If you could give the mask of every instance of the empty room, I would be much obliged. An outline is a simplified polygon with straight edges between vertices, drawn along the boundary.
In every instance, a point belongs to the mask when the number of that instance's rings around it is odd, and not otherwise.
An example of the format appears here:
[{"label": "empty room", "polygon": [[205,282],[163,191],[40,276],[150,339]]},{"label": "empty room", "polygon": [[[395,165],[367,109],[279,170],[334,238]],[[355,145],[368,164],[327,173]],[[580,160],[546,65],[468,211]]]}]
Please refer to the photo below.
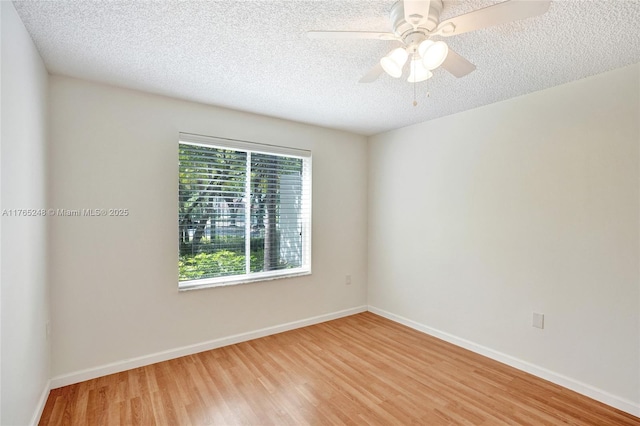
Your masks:
[{"label": "empty room", "polygon": [[640,0],[387,0],[53,1],[1,1],[0,278],[0,425],[633,425],[640,423]]}]

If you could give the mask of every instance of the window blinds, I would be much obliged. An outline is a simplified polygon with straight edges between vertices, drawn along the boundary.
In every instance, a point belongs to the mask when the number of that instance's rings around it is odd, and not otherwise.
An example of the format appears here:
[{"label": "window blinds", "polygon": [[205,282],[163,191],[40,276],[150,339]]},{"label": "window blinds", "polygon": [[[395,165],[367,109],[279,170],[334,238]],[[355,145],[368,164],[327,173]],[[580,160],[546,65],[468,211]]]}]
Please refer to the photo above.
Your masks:
[{"label": "window blinds", "polygon": [[179,279],[181,288],[231,284],[310,272],[311,224],[311,152],[237,141],[181,135],[179,146]]}]

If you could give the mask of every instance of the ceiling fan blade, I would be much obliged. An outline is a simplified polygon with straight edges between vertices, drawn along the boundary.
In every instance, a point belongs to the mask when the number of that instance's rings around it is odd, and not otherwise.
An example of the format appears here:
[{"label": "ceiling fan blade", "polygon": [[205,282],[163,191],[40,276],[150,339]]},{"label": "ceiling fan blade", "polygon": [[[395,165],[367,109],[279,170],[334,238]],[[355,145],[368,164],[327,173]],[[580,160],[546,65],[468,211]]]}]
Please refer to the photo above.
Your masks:
[{"label": "ceiling fan blade", "polygon": [[359,83],[370,83],[376,80],[384,71],[379,62],[378,64],[368,71],[359,81]]},{"label": "ceiling fan blade", "polygon": [[476,66],[463,57],[457,53],[450,49],[449,50],[447,56],[441,67],[449,72],[458,78],[463,77],[475,70]]},{"label": "ceiling fan blade", "polygon": [[400,40],[394,33],[378,32],[354,31],[308,31],[307,34],[309,38],[316,39],[367,39],[390,40]]},{"label": "ceiling fan blade", "polygon": [[413,26],[414,29],[421,25],[422,23],[426,22],[428,17],[430,6],[430,0],[404,0],[403,3],[404,14],[404,18],[406,22]]},{"label": "ceiling fan blade", "polygon": [[550,4],[550,0],[530,0],[526,1],[514,0],[510,0],[449,19],[439,24],[436,33],[443,36],[449,36],[456,35],[484,28],[527,18],[543,14],[549,9]]}]

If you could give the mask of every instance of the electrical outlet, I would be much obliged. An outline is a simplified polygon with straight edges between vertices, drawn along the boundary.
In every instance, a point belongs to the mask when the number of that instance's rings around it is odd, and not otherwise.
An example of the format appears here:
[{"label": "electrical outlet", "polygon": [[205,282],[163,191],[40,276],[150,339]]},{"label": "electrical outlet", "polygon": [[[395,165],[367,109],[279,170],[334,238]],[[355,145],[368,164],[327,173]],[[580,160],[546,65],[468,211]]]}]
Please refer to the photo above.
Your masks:
[{"label": "electrical outlet", "polygon": [[352,282],[351,275],[346,275],[345,280],[345,284],[347,285],[351,285]]},{"label": "electrical outlet", "polygon": [[532,326],[536,328],[543,329],[544,327],[544,314],[534,312],[533,315],[532,322]]}]

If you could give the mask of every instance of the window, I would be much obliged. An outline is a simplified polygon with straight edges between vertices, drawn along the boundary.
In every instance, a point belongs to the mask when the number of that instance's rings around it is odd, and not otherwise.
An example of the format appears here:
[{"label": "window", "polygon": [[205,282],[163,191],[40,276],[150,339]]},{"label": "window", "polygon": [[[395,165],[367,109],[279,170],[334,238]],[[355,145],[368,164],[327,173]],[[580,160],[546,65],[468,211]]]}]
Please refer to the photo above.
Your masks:
[{"label": "window", "polygon": [[181,134],[179,145],[179,204],[178,208],[179,252],[179,289],[186,289],[243,283],[288,276],[309,274],[311,270],[311,153],[308,151],[186,134]]}]

